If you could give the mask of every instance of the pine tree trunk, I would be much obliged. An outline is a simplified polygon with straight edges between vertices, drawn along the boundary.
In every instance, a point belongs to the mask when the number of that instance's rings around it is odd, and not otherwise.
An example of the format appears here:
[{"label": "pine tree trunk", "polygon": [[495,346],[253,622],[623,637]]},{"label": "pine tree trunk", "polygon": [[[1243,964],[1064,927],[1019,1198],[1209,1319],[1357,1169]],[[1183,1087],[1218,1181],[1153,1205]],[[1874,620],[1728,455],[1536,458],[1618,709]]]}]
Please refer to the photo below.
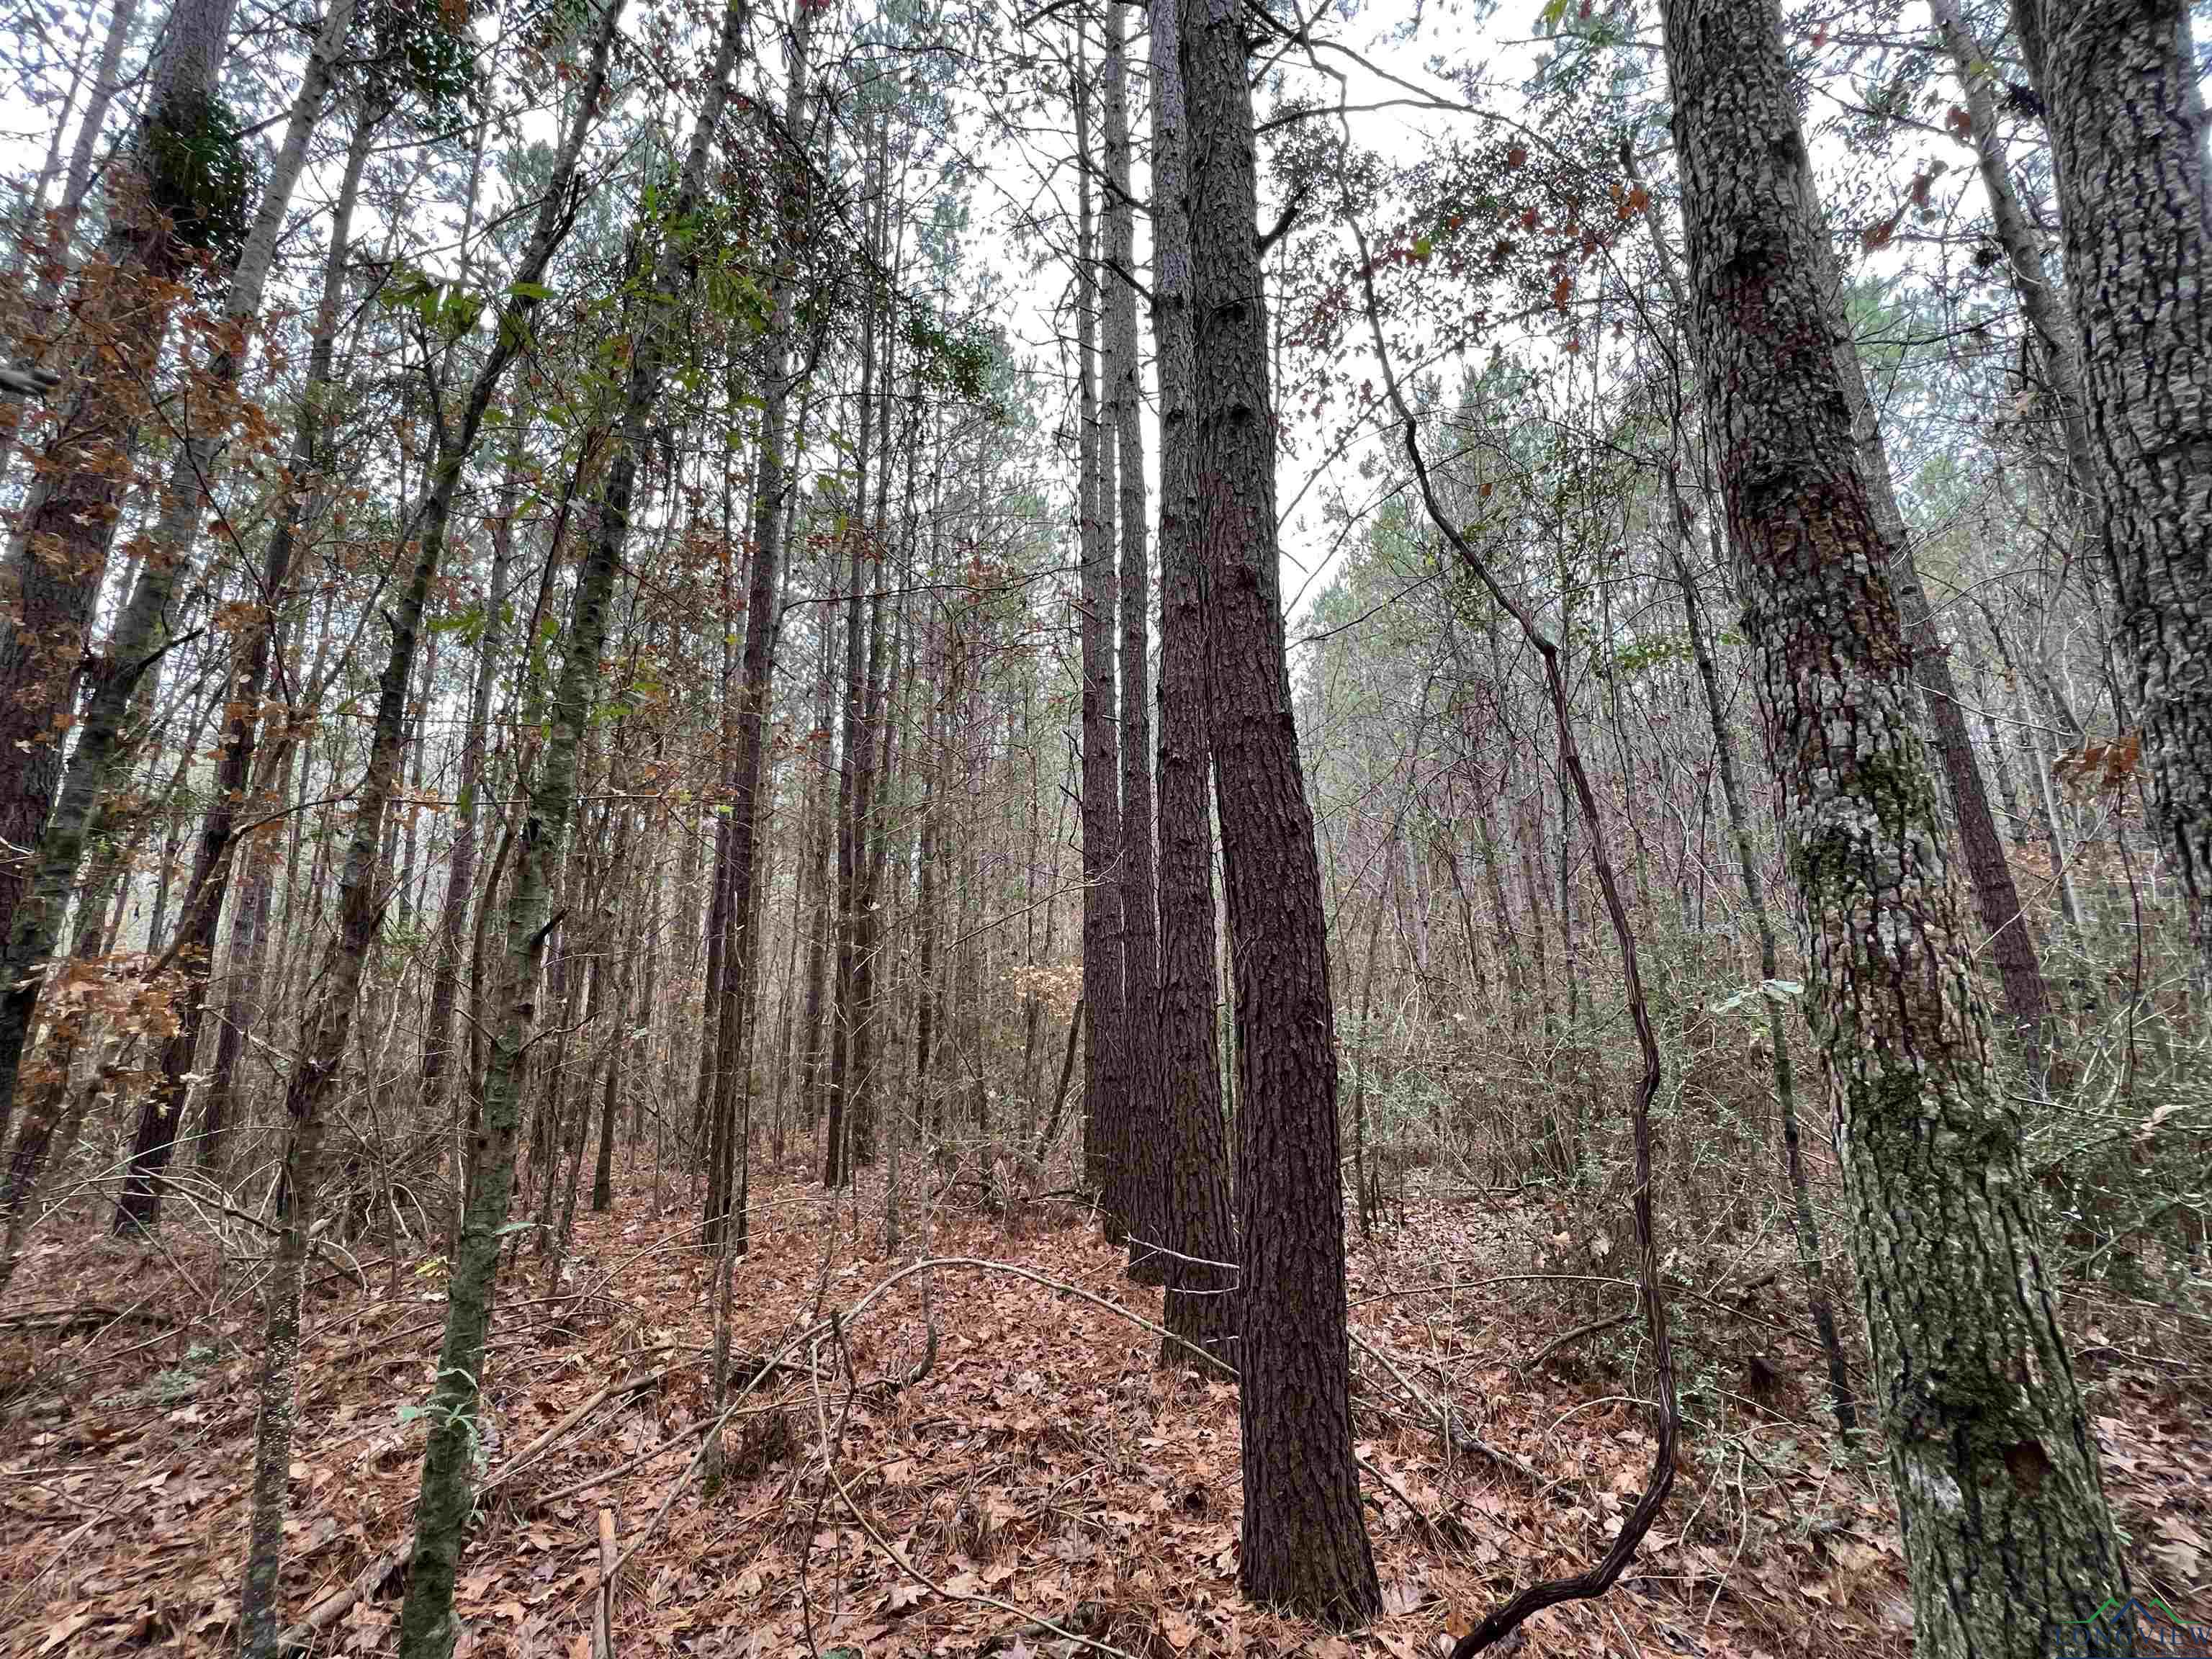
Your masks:
[{"label": "pine tree trunk", "polygon": [[[1180,53],[1180,0],[1154,0],[1152,8],[1155,305],[1153,316],[1160,394],[1161,501],[1158,533],[1162,592],[1160,715],[1158,745],[1159,980],[1153,1097],[1162,1115],[1162,1156],[1150,1167],[1160,1184],[1158,1212],[1170,1250],[1163,1322],[1176,1336],[1233,1364],[1238,1312],[1234,1270],[1205,1264],[1237,1261],[1218,1053],[1214,1023],[1218,963],[1207,729],[1202,566],[1197,545],[1193,417],[1196,374],[1192,325],[1188,126]],[[1159,1363],[1180,1366],[1188,1354],[1164,1342]]]},{"label": "pine tree trunk", "polygon": [[1123,945],[1123,1018],[1127,1123],[1121,1209],[1129,1227],[1129,1277],[1140,1284],[1164,1284],[1166,1260],[1150,1247],[1166,1243],[1164,1113],[1158,1094],[1158,945],[1156,923],[1150,677],[1147,659],[1149,592],[1144,466],[1139,408],[1141,378],[1137,337],[1127,52],[1129,9],[1120,0],[1108,8],[1102,82],[1105,169],[1103,376],[1104,442],[1115,446],[1120,550],[1120,885]]},{"label": "pine tree trunk", "polygon": [[1989,1018],[1969,969],[1970,935],[1949,872],[1927,754],[1912,715],[1912,662],[1887,574],[1905,551],[1881,534],[1868,494],[1838,366],[1840,321],[1829,301],[1826,248],[1775,3],[1668,0],[1664,18],[1704,396],[1729,526],[1808,957],[1812,1031],[1825,1057],[1875,1370],[1874,1387],[1903,1523],[1922,1652],[2024,1659],[2046,1653],[2057,1623],[2087,1620],[2127,1582],[2050,1284],[2037,1254],[2014,1115],[1990,1055]]},{"label": "pine tree trunk", "polygon": [[1089,1012],[1084,1048],[1083,1182],[1099,1195],[1108,1242],[1120,1243],[1125,1221],[1119,1206],[1125,1191],[1121,1164],[1129,1103],[1122,951],[1119,756],[1115,660],[1116,589],[1113,542],[1114,434],[1103,428],[1094,355],[1099,293],[1091,206],[1090,114],[1091,91],[1083,64],[1085,40],[1079,36],[1075,88],[1077,147],[1085,173],[1079,182],[1078,353],[1079,380],[1079,528],[1081,558],[1081,831],[1084,891],[1082,939],[1083,998]]},{"label": "pine tree trunk", "polygon": [[1239,1346],[1244,1504],[1241,1583],[1249,1599],[1347,1626],[1364,1620],[1381,1598],[1362,1516],[1352,1448],[1336,1057],[1321,877],[1294,724],[1280,605],[1265,296],[1255,240],[1255,160],[1242,12],[1235,0],[1195,0],[1182,19],[1182,58],[1188,104],[1195,387],[1196,550],[1204,562],[1206,681],[1237,988],[1242,1339]]}]

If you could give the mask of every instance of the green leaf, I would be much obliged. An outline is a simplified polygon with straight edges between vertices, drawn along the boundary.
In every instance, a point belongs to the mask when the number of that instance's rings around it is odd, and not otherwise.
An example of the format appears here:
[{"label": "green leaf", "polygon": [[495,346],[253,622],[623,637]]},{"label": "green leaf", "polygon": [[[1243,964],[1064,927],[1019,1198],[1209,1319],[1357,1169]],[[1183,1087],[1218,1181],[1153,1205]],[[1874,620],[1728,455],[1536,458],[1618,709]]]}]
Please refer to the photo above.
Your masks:
[{"label": "green leaf", "polygon": [[510,295],[518,298],[541,301],[550,300],[553,296],[552,290],[540,283],[520,281],[510,284],[507,291]]}]

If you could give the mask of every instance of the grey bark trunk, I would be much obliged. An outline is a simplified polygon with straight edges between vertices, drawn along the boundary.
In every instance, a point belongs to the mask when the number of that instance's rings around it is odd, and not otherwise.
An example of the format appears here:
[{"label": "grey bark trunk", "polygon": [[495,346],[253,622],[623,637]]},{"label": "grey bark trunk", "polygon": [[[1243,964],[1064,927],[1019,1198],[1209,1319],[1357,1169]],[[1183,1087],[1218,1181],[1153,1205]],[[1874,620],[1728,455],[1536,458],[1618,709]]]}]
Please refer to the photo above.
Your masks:
[{"label": "grey bark trunk", "polygon": [[2207,126],[2185,0],[2014,0],[2013,15],[2047,113],[2060,213],[2067,291],[2080,348],[2085,420],[2096,483],[2091,523],[2118,608],[2116,632],[2138,713],[2154,812],[2187,906],[2200,987],[2212,987],[2212,190],[2208,190]]},{"label": "grey bark trunk", "polygon": [[1911,660],[1888,574],[1904,552],[1881,532],[1859,466],[1826,273],[1829,259],[1775,3],[1669,0],[1663,11],[1704,394],[1752,647],[1807,951],[1812,1030],[1825,1058],[1874,1363],[1874,1397],[1887,1444],[1914,1592],[1917,1641],[1927,1654],[2027,1659],[2046,1652],[2059,1622],[2087,1620],[2127,1583],[2091,1437],[2033,1231],[2016,1125],[1990,1054],[1990,1020],[1968,967],[1971,938],[1953,885],[1925,750],[1911,714]]}]

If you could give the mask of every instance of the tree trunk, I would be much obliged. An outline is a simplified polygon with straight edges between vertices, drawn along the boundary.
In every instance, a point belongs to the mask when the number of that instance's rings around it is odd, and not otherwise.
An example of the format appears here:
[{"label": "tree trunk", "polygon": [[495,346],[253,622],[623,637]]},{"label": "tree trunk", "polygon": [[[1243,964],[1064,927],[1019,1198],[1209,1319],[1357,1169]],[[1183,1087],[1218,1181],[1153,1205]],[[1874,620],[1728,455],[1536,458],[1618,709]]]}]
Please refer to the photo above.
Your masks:
[{"label": "tree trunk", "polygon": [[[1188,125],[1180,54],[1181,0],[1153,0],[1152,9],[1155,301],[1153,317],[1160,395],[1161,494],[1158,538],[1162,591],[1160,716],[1158,743],[1159,977],[1153,1097],[1161,1114],[1162,1154],[1150,1167],[1160,1183],[1158,1212],[1170,1249],[1163,1322],[1175,1335],[1232,1364],[1238,1316],[1235,1271],[1216,1265],[1237,1261],[1215,1013],[1218,961],[1209,775],[1202,561],[1197,544],[1193,418],[1196,374],[1192,325]],[[1179,1366],[1188,1356],[1164,1342],[1159,1363]]]},{"label": "tree trunk", "polygon": [[[381,112],[366,104],[358,111],[336,205],[312,341],[302,410],[276,521],[263,558],[258,592],[264,596],[234,647],[236,658],[210,806],[205,816],[170,957],[183,976],[177,1028],[162,1048],[160,1078],[144,1105],[140,1139],[161,1122],[180,1123],[189,1073],[198,1048],[222,910],[229,887],[236,830],[252,775],[277,613],[290,578],[296,544],[297,483],[319,465],[319,403],[330,382],[351,223],[361,179]],[[187,557],[202,491],[211,491],[219,466],[220,428],[196,433],[170,482],[171,500],[193,503],[172,557]],[[294,113],[299,131],[311,125],[351,23],[352,0],[333,0]],[[218,1164],[225,1123],[212,1109],[212,1097],[199,1152],[203,1163]],[[304,135],[295,154],[288,132],[280,205],[305,158]],[[236,377],[237,359],[227,353],[222,360]],[[234,295],[233,319],[242,315]]]},{"label": "tree trunk", "polygon": [[554,161],[529,242],[515,271],[514,314],[498,331],[433,475],[428,497],[410,520],[416,551],[410,582],[390,618],[392,647],[380,679],[369,762],[356,800],[343,872],[338,935],[325,951],[284,1097],[289,1133],[284,1162],[284,1229],[278,1251],[286,1266],[270,1285],[262,1376],[264,1399],[282,1406],[277,1420],[256,1435],[252,1536],[241,1600],[241,1637],[257,1659],[276,1652],[283,1514],[289,1458],[289,1377],[277,1374],[294,1363],[302,1271],[313,1217],[323,1111],[348,1048],[363,968],[381,915],[375,882],[384,821],[400,761],[400,741],[417,639],[442,551],[458,486],[496,387],[527,335],[526,321],[536,303],[527,293],[540,282],[568,222],[563,210],[605,80],[620,5],[610,3],[594,40],[574,122]]},{"label": "tree trunk", "polygon": [[1811,183],[1777,5],[1669,0],[1663,13],[1705,407],[1744,603],[1743,629],[1760,663],[1759,694],[1808,951],[1812,1029],[1825,1058],[1875,1364],[1875,1382],[1914,1588],[1917,1640],[1929,1655],[2044,1655],[2060,1622],[2088,1620],[2127,1582],[2050,1285],[2037,1255],[2016,1127],[1989,1053],[1989,1019],[1969,969],[1970,936],[1952,884],[1925,751],[1911,714],[1912,663],[1887,575],[1905,551],[1883,537],[1860,473],[1826,273],[1831,258]]},{"label": "tree trunk", "polygon": [[1079,380],[1079,528],[1081,559],[1081,830],[1084,896],[1082,937],[1083,996],[1090,1014],[1085,1034],[1083,1182],[1100,1196],[1108,1242],[1121,1242],[1124,1218],[1119,1207],[1125,1191],[1121,1167],[1129,1101],[1122,946],[1119,758],[1115,663],[1116,592],[1112,525],[1115,453],[1111,434],[1103,429],[1094,356],[1099,287],[1094,250],[1090,124],[1091,90],[1083,63],[1086,38],[1079,34],[1075,86],[1077,147],[1080,161],[1077,343]]},{"label": "tree trunk", "polygon": [[2050,0],[2013,0],[2014,22],[2048,116],[2069,297],[2080,349],[2085,416],[2097,484],[2091,520],[2118,609],[2116,630],[2132,681],[2155,812],[2187,902],[2200,986],[2212,986],[2212,190],[2208,190],[2206,119],[2185,0],[2054,4]]},{"label": "tree trunk", "polygon": [[1158,1065],[1158,939],[1156,925],[1150,679],[1147,657],[1149,592],[1137,331],[1126,40],[1129,8],[1118,0],[1109,8],[1102,85],[1105,170],[1103,377],[1104,427],[1100,441],[1115,447],[1120,562],[1120,892],[1123,945],[1123,1019],[1126,1092],[1122,1212],[1129,1230],[1129,1277],[1140,1284],[1164,1284],[1166,1259],[1149,1247],[1166,1243],[1164,1173],[1157,1166],[1166,1148]]},{"label": "tree trunk", "polygon": [[[13,763],[0,775],[0,840],[11,848],[39,849],[58,788],[79,671],[144,422],[172,311],[196,253],[222,240],[225,229],[192,210],[193,194],[238,211],[245,181],[228,170],[244,160],[237,138],[223,127],[216,95],[236,0],[178,0],[163,28],[151,68],[144,119],[108,161],[108,222],[100,252],[81,270],[72,319],[80,351],[50,444],[36,465],[9,551],[0,620],[0,749]],[[12,941],[18,915],[37,880],[40,853],[0,860],[0,940]],[[13,1063],[0,1064],[0,1139],[12,1108]],[[159,158],[179,154],[204,172],[187,180]],[[7,982],[20,981],[22,964],[9,961]]]},{"label": "tree trunk", "polygon": [[1360,1509],[1350,1415],[1345,1242],[1339,1163],[1338,1080],[1321,876],[1295,730],[1280,605],[1265,294],[1255,241],[1255,143],[1241,8],[1232,0],[1195,0],[1182,21],[1183,65],[1188,103],[1195,386],[1196,550],[1204,562],[1206,684],[1237,994],[1243,1521],[1241,1583],[1249,1599],[1349,1626],[1376,1609],[1381,1597]]}]

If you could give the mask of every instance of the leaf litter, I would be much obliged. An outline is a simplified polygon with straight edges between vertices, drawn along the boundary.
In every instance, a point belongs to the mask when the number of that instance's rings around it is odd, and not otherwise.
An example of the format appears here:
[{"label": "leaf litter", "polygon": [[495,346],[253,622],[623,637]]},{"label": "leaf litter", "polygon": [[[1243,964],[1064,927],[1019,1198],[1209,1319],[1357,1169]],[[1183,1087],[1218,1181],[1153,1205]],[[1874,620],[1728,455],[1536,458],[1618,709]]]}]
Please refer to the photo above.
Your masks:
[{"label": "leaf litter", "polygon": [[[1400,1225],[1352,1249],[1356,1439],[1384,1612],[1363,1629],[1339,1633],[1244,1604],[1237,1584],[1241,1495],[1235,1387],[1191,1363],[1157,1367],[1160,1292],[1133,1286],[1079,1207],[1054,1205],[1023,1233],[974,1211],[934,1213],[927,1255],[882,1256],[880,1175],[837,1200],[799,1182],[757,1180],[750,1254],[733,1264],[733,1376],[750,1382],[725,1422],[725,1478],[709,1496],[696,1475],[712,1412],[712,1258],[696,1248],[690,1206],[653,1212],[647,1182],[610,1214],[585,1216],[557,1293],[529,1259],[503,1275],[480,1437],[480,1512],[456,1588],[464,1655],[593,1656],[604,1510],[621,1554],[608,1628],[616,1655],[1193,1655],[1435,1656],[1521,1582],[1580,1567],[1602,1551],[1645,1479],[1650,1449],[1632,1323],[1535,1367],[1526,1249],[1548,1224],[1538,1210],[1418,1196]],[[25,1260],[0,1331],[0,1656],[230,1653],[246,1532],[260,1264],[177,1227],[160,1253],[55,1232]],[[1770,1410],[1741,1399],[1691,1428],[1668,1510],[1613,1595],[1540,1614],[1517,1642],[1534,1655],[1765,1659],[1909,1652],[1911,1601],[1883,1480],[1790,1401],[1817,1396],[1801,1353],[1796,1391]],[[313,1652],[392,1652],[423,1429],[444,1296],[434,1258],[318,1273],[307,1303],[283,1584],[289,1618],[345,1603],[313,1636]],[[2091,1403],[2112,1493],[2147,1582],[2185,1606],[2212,1570],[2212,1439],[2188,1383],[2124,1370],[2099,1380]],[[1787,1313],[1785,1274],[1759,1318],[1711,1297],[1681,1316],[1701,1350],[1764,1349]]]}]

